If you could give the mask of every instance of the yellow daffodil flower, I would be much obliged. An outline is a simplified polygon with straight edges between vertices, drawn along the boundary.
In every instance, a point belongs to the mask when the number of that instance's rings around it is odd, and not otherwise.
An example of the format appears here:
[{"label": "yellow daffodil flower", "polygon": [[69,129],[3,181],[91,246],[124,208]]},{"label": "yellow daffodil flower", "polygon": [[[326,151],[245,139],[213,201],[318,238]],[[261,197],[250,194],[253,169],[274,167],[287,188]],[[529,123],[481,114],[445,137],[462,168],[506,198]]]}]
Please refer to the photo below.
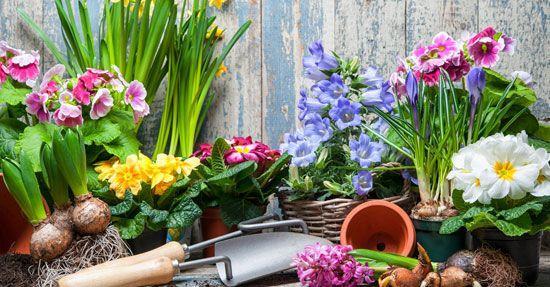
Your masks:
[{"label": "yellow daffodil flower", "polygon": [[223,4],[228,0],[209,0],[209,6],[213,6],[217,8],[217,9],[221,9]]},{"label": "yellow daffodil flower", "polygon": [[227,72],[228,70],[228,68],[222,63],[218,69],[215,75],[217,76],[215,77],[221,77],[222,74]]},{"label": "yellow daffodil flower", "polygon": [[212,36],[213,31],[215,30],[215,34],[214,35],[215,39],[222,39],[223,34],[223,30],[220,28],[215,24],[213,24],[211,29],[207,32],[206,37],[206,39],[210,39]]}]

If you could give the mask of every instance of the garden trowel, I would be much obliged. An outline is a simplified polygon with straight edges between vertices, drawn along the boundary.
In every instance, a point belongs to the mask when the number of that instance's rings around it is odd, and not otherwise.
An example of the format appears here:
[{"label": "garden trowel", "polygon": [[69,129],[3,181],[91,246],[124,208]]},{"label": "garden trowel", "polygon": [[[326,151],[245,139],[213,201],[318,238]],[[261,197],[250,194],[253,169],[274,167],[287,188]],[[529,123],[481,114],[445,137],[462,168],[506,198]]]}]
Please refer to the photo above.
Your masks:
[{"label": "garden trowel", "polygon": [[[182,245],[176,242],[172,242],[151,251],[141,254],[104,263],[61,278],[58,282],[59,287],[90,287],[94,286],[109,287],[132,287],[165,284],[169,283],[180,271],[210,264],[216,264],[217,270],[221,280],[226,286],[235,286],[286,270],[291,268],[292,258],[306,246],[317,243],[324,244],[331,244],[328,240],[309,235],[307,227],[303,221],[297,219],[267,222],[263,222],[277,217],[273,215],[266,215],[239,224],[237,231],[190,246]],[[214,257],[185,262],[184,260],[191,251],[203,249],[215,243],[215,253]],[[285,227],[300,226],[303,233],[282,232],[254,233],[265,229]]]}]

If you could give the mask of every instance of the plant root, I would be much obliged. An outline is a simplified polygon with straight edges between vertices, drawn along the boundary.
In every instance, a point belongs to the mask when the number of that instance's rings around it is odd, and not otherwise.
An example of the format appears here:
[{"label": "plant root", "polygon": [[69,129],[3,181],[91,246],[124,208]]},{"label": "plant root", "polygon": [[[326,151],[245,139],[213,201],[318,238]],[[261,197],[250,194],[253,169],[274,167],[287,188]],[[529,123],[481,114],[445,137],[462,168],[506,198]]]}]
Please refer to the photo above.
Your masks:
[{"label": "plant root", "polygon": [[104,233],[92,236],[78,236],[64,254],[50,262],[40,261],[36,264],[35,270],[36,282],[34,286],[49,287],[53,287],[57,286],[56,280],[62,277],[76,272],[82,269],[86,268],[112,260],[124,257],[131,255],[128,247],[119,234],[117,230],[114,226],[109,226]]},{"label": "plant root", "polygon": [[522,279],[521,274],[517,265],[509,256],[497,250],[487,247],[483,247],[475,251],[474,256],[474,270],[473,274],[476,279],[485,286],[490,287],[512,287],[521,285]]}]

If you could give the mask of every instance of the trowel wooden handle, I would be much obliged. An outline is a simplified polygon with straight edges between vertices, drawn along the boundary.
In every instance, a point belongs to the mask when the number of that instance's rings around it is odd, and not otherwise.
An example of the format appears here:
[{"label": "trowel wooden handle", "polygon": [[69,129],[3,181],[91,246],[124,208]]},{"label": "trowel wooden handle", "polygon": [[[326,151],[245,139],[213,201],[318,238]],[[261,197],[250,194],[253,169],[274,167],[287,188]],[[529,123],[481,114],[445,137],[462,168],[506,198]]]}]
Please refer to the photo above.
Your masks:
[{"label": "trowel wooden handle", "polygon": [[118,259],[110,261],[94,266],[81,270],[77,273],[82,273],[113,268],[113,267],[128,266],[147,261],[161,257],[167,257],[173,260],[177,260],[183,262],[185,255],[184,250],[180,243],[173,241],[175,242],[170,242],[162,246],[147,252],[132,256]]},{"label": "trowel wooden handle", "polygon": [[90,271],[82,273],[78,272],[61,278],[58,282],[58,287],[134,287],[165,284],[171,282],[178,269],[173,266],[172,262],[173,260],[167,257],[162,257],[132,265],[115,267],[100,270]]}]

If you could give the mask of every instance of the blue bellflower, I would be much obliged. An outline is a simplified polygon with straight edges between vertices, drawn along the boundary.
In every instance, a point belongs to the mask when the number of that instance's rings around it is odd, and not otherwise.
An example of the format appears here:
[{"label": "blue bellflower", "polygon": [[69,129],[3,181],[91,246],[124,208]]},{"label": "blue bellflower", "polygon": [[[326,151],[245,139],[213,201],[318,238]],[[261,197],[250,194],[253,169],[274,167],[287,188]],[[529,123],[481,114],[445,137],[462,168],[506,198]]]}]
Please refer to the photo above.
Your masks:
[{"label": "blue bellflower", "polygon": [[359,171],[357,175],[356,175],[352,178],[352,182],[357,194],[361,196],[363,196],[367,195],[370,190],[372,189],[373,185],[373,180],[372,175],[369,171],[363,170],[364,171]]},{"label": "blue bellflower", "polygon": [[342,97],[337,102],[329,111],[329,116],[334,120],[337,127],[341,130],[343,130],[349,127],[357,126],[361,124],[361,118],[359,114],[361,106],[361,104],[355,102],[351,102],[347,99]]},{"label": "blue bellflower", "polygon": [[384,152],[385,146],[380,143],[372,141],[368,135],[362,133],[360,136],[358,141],[354,140],[350,140],[349,144],[350,148],[350,158],[355,161],[359,163],[362,168],[367,168],[374,162],[381,162],[382,153]]},{"label": "blue bellflower", "polygon": [[327,75],[322,71],[328,71],[337,67],[338,67],[338,62],[335,57],[329,54],[324,52],[324,49],[320,40],[318,40],[310,45],[308,49],[311,55],[307,56],[304,56],[302,61],[304,68],[304,75],[308,78],[317,81],[327,79]]},{"label": "blue bellflower", "polygon": [[327,80],[323,80],[319,81],[316,85],[312,86],[312,91],[318,98],[321,103],[328,104],[336,104],[339,98],[345,97],[349,90],[349,86],[345,85],[341,76],[335,73]]},{"label": "blue bellflower", "polygon": [[304,119],[308,114],[313,113],[319,113],[322,109],[326,107],[327,105],[320,102],[317,98],[307,96],[307,90],[305,89],[301,89],[300,92],[300,97],[298,101],[297,107],[299,111],[298,117],[300,121],[304,120]]},{"label": "blue bellflower", "polygon": [[320,143],[324,142],[328,140],[332,137],[333,131],[330,125],[330,119],[326,118],[322,118],[319,114],[308,114],[304,122],[304,136],[313,141],[319,142]]},{"label": "blue bellflower", "polygon": [[375,106],[380,109],[386,112],[390,112],[393,110],[393,106],[392,106],[395,101],[393,95],[390,91],[390,86],[389,82],[384,82],[378,89],[377,87],[369,88],[361,95],[362,100],[361,101],[363,105],[368,106]]},{"label": "blue bellflower", "polygon": [[291,164],[295,166],[302,167],[306,167],[315,162],[316,158],[316,154],[315,153],[319,145],[319,142],[312,141],[305,137],[301,131],[297,131],[296,133],[286,133],[284,136],[284,142],[280,146],[280,150],[285,153],[287,153],[292,156]]}]

